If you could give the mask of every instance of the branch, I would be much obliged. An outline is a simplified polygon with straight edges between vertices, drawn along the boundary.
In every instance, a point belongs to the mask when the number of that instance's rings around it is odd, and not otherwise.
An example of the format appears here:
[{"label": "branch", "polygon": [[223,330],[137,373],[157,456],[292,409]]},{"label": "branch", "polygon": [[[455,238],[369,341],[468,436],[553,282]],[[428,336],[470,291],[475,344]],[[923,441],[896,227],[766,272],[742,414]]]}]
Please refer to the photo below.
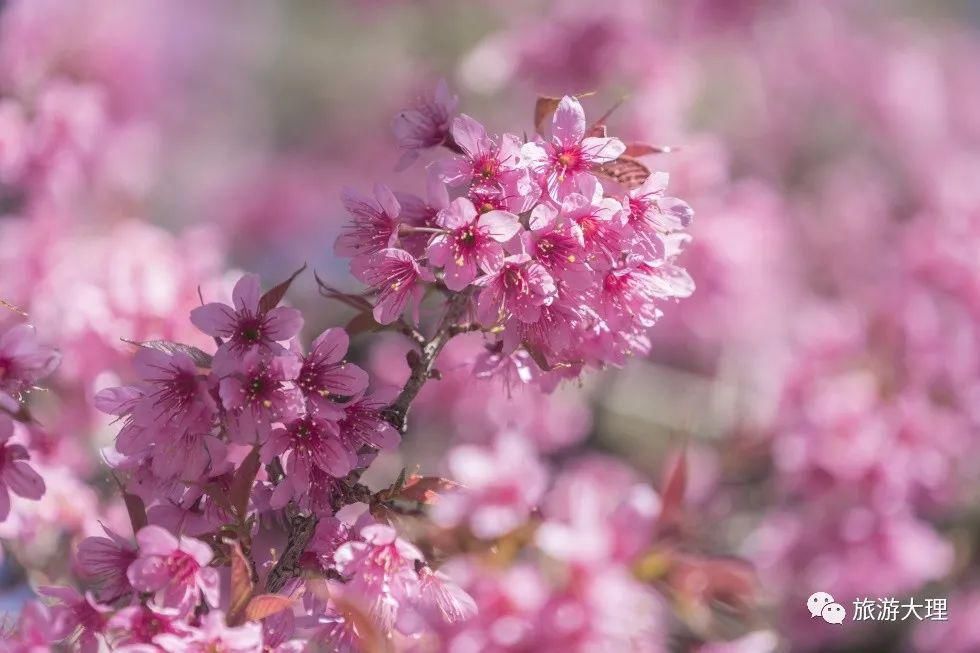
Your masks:
[{"label": "branch", "polygon": [[469,302],[469,294],[464,292],[454,295],[449,301],[446,311],[433,336],[422,345],[420,354],[409,359],[411,370],[410,377],[394,402],[383,411],[382,416],[403,435],[407,430],[407,415],[410,406],[428,379],[432,377],[436,359],[448,341],[456,334],[462,332],[457,322],[464,312]]},{"label": "branch", "polygon": [[299,576],[301,572],[301,557],[314,533],[319,519],[314,515],[296,515],[290,517],[289,523],[287,544],[282,555],[268,575],[266,582],[266,592],[271,593],[279,593],[289,580]]}]

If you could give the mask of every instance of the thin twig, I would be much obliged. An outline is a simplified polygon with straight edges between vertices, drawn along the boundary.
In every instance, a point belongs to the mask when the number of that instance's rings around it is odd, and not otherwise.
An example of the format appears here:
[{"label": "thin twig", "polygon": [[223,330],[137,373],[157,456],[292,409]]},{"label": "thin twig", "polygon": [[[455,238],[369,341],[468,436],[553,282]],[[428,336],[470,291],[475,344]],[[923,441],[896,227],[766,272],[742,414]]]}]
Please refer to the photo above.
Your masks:
[{"label": "thin twig", "polygon": [[430,377],[434,368],[435,361],[445,345],[455,334],[454,327],[464,312],[469,301],[469,293],[459,293],[449,300],[446,311],[433,336],[421,348],[420,355],[412,361],[410,377],[395,401],[382,412],[382,416],[403,435],[407,430],[407,416],[409,407]]},{"label": "thin twig", "polygon": [[26,312],[14,305],[0,298],[0,306],[23,317],[27,317],[28,315]]}]

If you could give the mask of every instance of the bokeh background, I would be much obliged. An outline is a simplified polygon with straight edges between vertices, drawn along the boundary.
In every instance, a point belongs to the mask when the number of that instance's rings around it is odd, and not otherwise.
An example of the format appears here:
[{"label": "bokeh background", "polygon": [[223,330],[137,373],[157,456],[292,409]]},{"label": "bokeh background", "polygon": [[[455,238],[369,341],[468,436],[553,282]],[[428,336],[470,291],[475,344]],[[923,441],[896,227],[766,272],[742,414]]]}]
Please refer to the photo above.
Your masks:
[{"label": "bokeh background", "polygon": [[[451,561],[482,609],[476,623],[445,635],[444,650],[562,650],[562,629],[585,620],[591,629],[637,629],[617,650],[732,651],[980,651],[980,168],[980,3],[855,0],[822,3],[763,0],[472,2],[372,0],[216,1],[19,0],[0,4],[0,297],[21,309],[65,358],[55,379],[37,399],[44,424],[29,433],[49,482],[41,503],[19,501],[0,531],[4,544],[0,608],[14,611],[38,581],[72,575],[65,551],[102,521],[127,524],[100,459],[114,429],[90,407],[93,393],[126,377],[131,348],[120,339],[200,341],[185,317],[199,295],[220,296],[242,270],[258,272],[271,285],[306,262],[335,286],[358,288],[331,246],[345,220],[339,190],[384,182],[399,190],[422,192],[425,160],[400,173],[391,118],[442,79],[492,131],[530,132],[536,96],[580,93],[592,117],[623,101],[608,122],[613,135],[675,148],[645,162],[671,174],[671,192],[694,206],[693,241],[681,259],[699,286],[693,297],[666,308],[649,358],[566,384],[551,394],[477,380],[462,362],[481,342],[461,337],[439,360],[444,378],[423,391],[401,454],[383,459],[372,477],[382,485],[404,465],[453,475],[453,450],[483,456],[512,486],[507,509],[517,522],[533,523],[541,505],[582,518],[558,539],[591,536],[619,541],[645,525],[610,509],[635,487],[649,485],[662,500],[680,463],[687,472],[682,507],[667,528],[615,571],[592,568],[587,598],[542,555],[498,547],[496,556]],[[810,618],[803,603],[815,591],[828,591],[849,608],[856,598],[948,598],[949,619],[831,625]],[[405,377],[404,346],[394,335],[359,335],[351,356],[393,383]],[[295,283],[288,300],[306,312],[309,335],[351,320],[346,308],[321,298],[309,273]],[[12,184],[21,121],[33,129],[29,169]],[[525,546],[519,528],[506,546]]]}]

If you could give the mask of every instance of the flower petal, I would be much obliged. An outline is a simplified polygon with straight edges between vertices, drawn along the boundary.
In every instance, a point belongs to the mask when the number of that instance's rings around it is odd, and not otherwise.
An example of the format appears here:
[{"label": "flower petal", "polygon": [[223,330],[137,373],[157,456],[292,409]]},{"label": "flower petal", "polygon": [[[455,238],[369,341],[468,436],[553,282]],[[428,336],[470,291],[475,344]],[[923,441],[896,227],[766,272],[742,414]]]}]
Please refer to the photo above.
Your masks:
[{"label": "flower petal", "polygon": [[263,335],[271,340],[278,341],[285,341],[291,339],[299,333],[304,323],[302,314],[298,309],[287,307],[277,307],[268,312],[264,325]]},{"label": "flower petal", "polygon": [[39,474],[25,462],[19,461],[8,462],[3,472],[3,479],[14,493],[26,499],[40,499],[45,490],[45,483]]},{"label": "flower petal", "polygon": [[229,336],[234,332],[237,322],[237,317],[232,307],[221,303],[209,303],[193,309],[190,314],[190,320],[195,326],[207,335],[216,336]]},{"label": "flower petal", "polygon": [[555,111],[552,124],[552,135],[555,142],[564,147],[571,147],[581,142],[586,130],[586,125],[584,109],[576,98],[564,95]]},{"label": "flower petal", "polygon": [[589,162],[597,164],[605,163],[616,159],[623,154],[626,148],[625,144],[617,138],[611,138],[589,137],[582,141],[582,157]]},{"label": "flower petal", "polygon": [[246,310],[257,314],[259,302],[261,295],[261,285],[259,276],[255,274],[249,273],[242,276],[236,284],[233,290],[233,301],[236,308],[240,311]]},{"label": "flower petal", "polygon": [[154,525],[149,525],[141,529],[136,537],[138,546],[141,554],[149,556],[169,556],[178,546],[178,542],[177,538],[164,528]]},{"label": "flower petal", "polygon": [[521,225],[518,216],[512,213],[505,211],[495,210],[482,214],[478,221],[478,225],[482,231],[488,235],[492,239],[502,243],[507,241],[514,237],[521,229]]},{"label": "flower petal", "polygon": [[487,152],[489,143],[485,128],[477,121],[468,115],[462,114],[453,120],[452,135],[457,145],[471,158],[475,158]]}]

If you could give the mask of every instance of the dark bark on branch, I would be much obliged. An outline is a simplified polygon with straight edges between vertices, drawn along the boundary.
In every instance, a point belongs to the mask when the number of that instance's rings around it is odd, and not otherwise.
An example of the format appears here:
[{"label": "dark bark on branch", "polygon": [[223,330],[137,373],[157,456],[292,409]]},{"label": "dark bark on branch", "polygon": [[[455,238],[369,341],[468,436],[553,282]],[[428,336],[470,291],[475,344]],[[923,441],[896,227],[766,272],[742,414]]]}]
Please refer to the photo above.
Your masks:
[{"label": "dark bark on branch", "polygon": [[452,297],[448,304],[447,309],[433,337],[423,344],[418,356],[410,359],[411,374],[400,394],[392,404],[383,411],[382,416],[403,435],[407,430],[407,419],[408,409],[428,379],[432,377],[435,362],[439,354],[448,341],[459,332],[457,322],[463,314],[469,301],[469,293],[461,293]]}]

